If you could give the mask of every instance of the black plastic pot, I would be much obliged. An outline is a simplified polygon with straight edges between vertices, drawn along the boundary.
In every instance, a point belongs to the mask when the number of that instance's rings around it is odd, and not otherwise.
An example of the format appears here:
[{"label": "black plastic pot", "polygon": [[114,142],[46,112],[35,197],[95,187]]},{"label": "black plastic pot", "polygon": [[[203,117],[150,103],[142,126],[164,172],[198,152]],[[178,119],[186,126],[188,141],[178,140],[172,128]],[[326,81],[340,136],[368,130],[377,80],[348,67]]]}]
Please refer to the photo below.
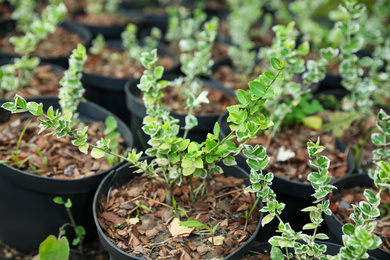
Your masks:
[{"label": "black plastic pot", "polygon": [[[135,138],[135,147],[144,150],[147,148],[147,142],[150,138],[142,131],[143,119],[146,115],[146,109],[143,103],[139,98],[141,96],[141,92],[136,85],[139,84],[139,79],[137,80],[131,80],[127,82],[125,87],[126,97],[126,105],[131,114],[130,119],[130,128],[136,137]],[[200,143],[204,141],[208,133],[212,133],[214,125],[220,115],[218,114],[214,114],[210,115],[204,115],[196,116],[199,124],[188,132],[187,138]],[[234,97],[235,95],[233,91],[225,88],[216,82],[211,80],[201,79],[205,87],[213,89],[219,89],[226,92],[229,96]],[[172,116],[180,120],[179,125],[184,128],[185,124],[185,115],[171,112]],[[179,76],[175,74],[165,74],[162,79],[171,80],[175,79]],[[179,135],[182,136],[184,131],[180,129]]]},{"label": "black plastic pot", "polygon": [[[87,240],[92,239],[96,237],[96,230],[93,223],[93,217],[91,209],[94,194],[97,187],[105,176],[109,173],[111,169],[115,169],[119,164],[110,169],[91,176],[80,179],[61,179],[45,177],[25,172],[4,164],[0,164],[0,204],[1,208],[0,221],[0,240],[5,243],[18,250],[27,253],[38,250],[40,243],[50,234],[57,236],[60,227],[64,224],[70,221],[63,205],[58,205],[53,202],[53,198],[59,196],[65,200],[70,197],[73,204],[71,210],[77,225],[83,225],[87,232]],[[107,116],[113,115],[106,110],[90,102],[80,103],[78,110],[81,120],[104,121]],[[125,140],[128,147],[132,147],[133,143],[133,138],[131,132],[123,122],[117,119],[118,125],[117,130]],[[52,105],[55,108],[59,108],[58,102],[58,98],[47,97],[49,98],[36,98],[30,99],[44,104],[45,109]],[[11,115],[8,111],[0,109],[0,119],[3,120]],[[73,236],[71,229],[66,229],[68,237],[72,238]]]},{"label": "black plastic pot", "polygon": [[[126,107],[126,103],[125,92],[124,88],[127,81],[135,78],[131,77],[121,78],[111,77],[103,75],[94,74],[83,72],[82,82],[86,90],[85,97],[89,100],[107,109],[116,115],[121,119],[128,124],[130,114]],[[174,52],[170,51],[167,47],[160,45],[157,49],[159,55],[167,55],[171,57],[175,60],[176,65],[167,71],[168,73],[173,70],[176,70],[179,65],[179,61],[177,57]],[[121,41],[119,40],[112,40],[108,42],[109,47],[118,48],[122,48]]]},{"label": "black plastic pot", "polygon": [[[334,182],[333,185],[337,187],[337,190],[333,190],[333,194],[337,194],[342,192],[344,190],[352,188],[357,186],[369,188],[374,186],[374,181],[366,174],[355,174],[341,179]],[[340,219],[335,216],[335,214],[330,215],[332,216],[324,215],[325,221],[329,228],[328,236],[330,237],[331,241],[335,243],[342,244],[342,228],[343,224]],[[369,254],[379,259],[390,259],[390,252],[387,251],[381,248],[377,248],[379,249],[369,251]]]},{"label": "black plastic pot", "polygon": [[[131,180],[135,175],[133,172],[135,168],[129,168],[130,164],[126,164],[116,170],[111,172],[108,176],[107,175],[99,186],[94,197],[93,208],[94,220],[98,233],[99,239],[103,246],[108,252],[111,260],[128,260],[132,259],[139,260],[144,260],[144,258],[137,257],[129,254],[121,250],[117,247],[106,237],[97,220],[97,215],[99,198],[103,195],[107,194],[108,190],[112,187],[117,187]],[[256,236],[260,231],[261,222],[262,216],[261,212],[259,223],[256,230],[252,236],[236,251],[223,259],[228,260],[240,259],[250,247],[254,241]],[[244,170],[237,166],[232,166],[228,167],[221,164],[220,166],[223,168],[225,176],[231,176],[242,179],[245,179],[245,184],[250,185],[248,173],[244,171]],[[258,205],[260,209],[262,205]]]},{"label": "black plastic pot", "polygon": [[[59,25],[70,32],[78,34],[83,40],[82,44],[88,48],[90,44],[92,39],[92,35],[89,30],[82,26],[70,21],[65,21]],[[41,61],[50,63],[58,65],[67,68],[68,66],[68,61],[71,51],[61,56],[53,57],[39,57]],[[8,32],[15,30],[16,25],[15,21],[11,20],[7,20],[0,23],[0,39],[6,36]],[[14,53],[10,53],[0,49],[0,57],[9,58],[15,57],[19,55]]]},{"label": "black plastic pot", "polygon": [[[289,180],[275,174],[273,181],[272,188],[275,192],[277,196],[277,200],[286,204],[281,216],[285,222],[289,222],[294,230],[301,230],[306,223],[310,223],[310,218],[308,212],[301,212],[302,209],[312,205],[314,200],[313,194],[314,190],[311,184],[298,182],[298,181]],[[226,137],[230,130],[226,121],[227,113],[224,113],[218,120],[221,130],[222,137]],[[246,157],[241,153],[236,156],[237,165],[250,172],[250,168],[246,162]],[[347,160],[348,169],[346,175],[352,174],[354,167],[354,160],[350,153],[348,153]],[[340,140],[336,138],[338,150],[345,151],[348,147]],[[260,241],[265,241],[269,239],[269,233],[260,233],[258,239]],[[327,227],[324,225],[320,227],[322,233],[326,233]],[[271,224],[277,224],[274,220]]]},{"label": "black plastic pot", "polygon": [[[325,253],[326,254],[333,256],[337,255],[339,252],[342,246],[340,245],[325,241],[316,241],[317,244],[326,245],[327,247],[327,249]],[[271,250],[271,244],[264,242],[265,243],[260,243],[250,248],[250,251],[260,253],[269,253]],[[370,256],[369,257],[368,259],[373,260],[375,260],[378,259],[373,256],[371,256],[371,251],[369,251]],[[294,251],[290,248],[289,248],[288,252],[292,252]]]}]

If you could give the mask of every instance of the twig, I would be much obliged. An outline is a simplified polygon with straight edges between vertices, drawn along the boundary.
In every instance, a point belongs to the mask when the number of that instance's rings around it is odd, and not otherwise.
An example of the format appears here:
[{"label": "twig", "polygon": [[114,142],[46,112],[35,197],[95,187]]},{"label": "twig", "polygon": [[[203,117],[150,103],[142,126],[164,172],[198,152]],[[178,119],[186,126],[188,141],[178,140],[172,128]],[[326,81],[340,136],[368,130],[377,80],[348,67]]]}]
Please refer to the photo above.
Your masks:
[{"label": "twig", "polygon": [[231,191],[215,196],[215,198],[217,198],[221,197],[237,192],[242,192],[242,189],[238,189],[238,190]]}]

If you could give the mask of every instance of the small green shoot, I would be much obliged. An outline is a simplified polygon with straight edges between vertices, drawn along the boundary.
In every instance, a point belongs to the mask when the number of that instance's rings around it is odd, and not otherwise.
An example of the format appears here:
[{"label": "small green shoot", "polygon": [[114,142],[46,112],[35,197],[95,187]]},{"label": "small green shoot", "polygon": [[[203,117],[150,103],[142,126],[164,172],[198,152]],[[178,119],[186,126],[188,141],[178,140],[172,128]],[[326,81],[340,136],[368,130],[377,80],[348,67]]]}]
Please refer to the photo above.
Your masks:
[{"label": "small green shoot", "polygon": [[202,227],[206,229],[207,230],[209,230],[212,236],[212,246],[214,246],[214,235],[217,228],[221,222],[218,223],[213,227],[206,225],[198,221],[194,220],[189,220],[187,221],[183,221],[179,223],[180,226],[191,227],[196,227],[194,228]]}]

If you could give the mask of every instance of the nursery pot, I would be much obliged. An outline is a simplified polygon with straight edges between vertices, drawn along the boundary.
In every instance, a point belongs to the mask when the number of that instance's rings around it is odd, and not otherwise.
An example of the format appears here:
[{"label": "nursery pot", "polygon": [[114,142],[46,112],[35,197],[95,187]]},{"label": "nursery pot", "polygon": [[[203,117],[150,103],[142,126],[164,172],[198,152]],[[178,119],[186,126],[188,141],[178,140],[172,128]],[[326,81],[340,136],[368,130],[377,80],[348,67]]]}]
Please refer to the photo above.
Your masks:
[{"label": "nursery pot", "polygon": [[[293,180],[289,180],[278,175],[274,174],[274,178],[271,187],[275,192],[277,196],[277,200],[286,204],[281,216],[285,222],[289,222],[294,230],[301,230],[304,225],[311,222],[308,212],[301,212],[302,209],[313,205],[314,199],[313,195],[314,190],[310,183],[304,183]],[[227,113],[224,113],[218,120],[221,130],[222,137],[225,137],[230,131],[227,121]],[[269,224],[274,226],[269,229],[274,233],[264,232],[260,233],[257,239],[259,241],[267,241],[272,235],[276,235],[274,231],[277,229],[278,222],[274,220]],[[237,164],[245,170],[250,172],[250,168],[246,162],[246,157],[240,152],[236,157]],[[348,169],[345,175],[350,175],[354,168],[354,160],[350,153],[348,153],[347,162]],[[344,151],[348,148],[345,143],[338,139],[336,139],[337,147],[340,151]],[[320,232],[326,233],[327,228],[324,223],[320,228]]]},{"label": "nursery pot", "polygon": [[[59,25],[69,32],[74,33],[80,36],[83,40],[82,44],[88,48],[90,44],[92,39],[92,35],[89,30],[82,26],[70,21],[65,21]],[[56,57],[39,57],[42,61],[58,65],[67,68],[68,66],[68,61],[71,51]],[[8,32],[15,30],[16,25],[15,21],[11,20],[7,20],[0,23],[1,32],[0,37],[5,37]],[[4,50],[0,49],[0,57],[9,58],[18,56],[18,54],[8,52]]]},{"label": "nursery pot", "polygon": [[[125,88],[126,96],[126,105],[131,114],[130,119],[130,126],[135,136],[135,146],[140,149],[144,150],[147,146],[147,142],[150,138],[142,131],[143,119],[146,115],[146,108],[143,103],[139,98],[142,94],[137,86],[141,80],[137,79],[138,80],[129,80],[126,84]],[[218,114],[213,114],[209,115],[195,115],[198,121],[198,125],[191,129],[188,133],[187,138],[200,143],[204,141],[208,133],[212,133],[214,125],[220,115]],[[225,88],[216,82],[211,80],[201,79],[204,86],[211,89],[218,89],[223,91],[231,97],[235,96],[233,91]],[[180,120],[179,125],[184,128],[185,125],[185,114],[178,114],[174,112],[170,112],[172,116]],[[169,80],[177,79],[178,75],[174,74],[165,74],[162,79]],[[182,136],[185,130],[180,130],[179,135]]]},{"label": "nursery pot", "polygon": [[[337,190],[333,190],[333,194],[339,193],[343,190],[349,189],[357,186],[369,188],[374,186],[374,181],[365,173],[357,174],[351,175],[341,179],[334,182],[333,185],[337,187]],[[342,244],[342,234],[343,236],[342,228],[343,224],[339,218],[334,214],[330,216],[324,214],[324,218],[326,223],[329,228],[328,236],[330,237],[331,241],[335,243]],[[369,254],[379,259],[390,259],[390,252],[387,251],[381,248],[377,248],[377,249],[369,251]]]},{"label": "nursery pot", "polygon": [[[96,103],[112,112],[129,125],[128,122],[130,117],[130,113],[126,107],[126,101],[124,88],[127,81],[136,78],[130,77],[121,78],[89,73],[84,71],[83,74],[82,81],[86,90],[85,97],[89,100]],[[179,64],[178,56],[163,45],[159,45],[157,49],[159,55],[167,55],[174,59],[176,65],[167,71],[176,70]],[[108,47],[122,48],[121,41],[119,40],[108,41]]]},{"label": "nursery pot", "polygon": [[[103,195],[106,195],[108,191],[112,188],[118,187],[123,184],[128,182],[137,174],[133,173],[135,168],[129,168],[131,164],[126,164],[111,172],[106,176],[99,186],[94,197],[93,208],[94,220],[98,233],[99,239],[103,246],[108,251],[111,260],[128,260],[132,259],[137,260],[144,260],[144,258],[139,257],[126,253],[114,245],[107,237],[99,224],[97,215],[99,198]],[[241,259],[253,243],[256,235],[260,232],[262,213],[261,213],[259,222],[255,232],[243,245],[231,254],[223,259],[228,260]],[[237,166],[227,166],[220,164],[224,171],[224,176],[232,176],[236,178],[245,179],[245,184],[250,185],[248,173],[239,167]],[[260,209],[262,205],[258,205]]]},{"label": "nursery pot", "polygon": [[[85,227],[87,233],[86,240],[96,237],[96,231],[93,224],[93,217],[90,209],[93,201],[93,196],[98,185],[111,169],[115,169],[119,164],[110,169],[84,178],[76,179],[60,179],[31,174],[12,167],[6,164],[0,164],[0,203],[2,210],[0,216],[0,240],[22,252],[27,253],[38,250],[40,243],[50,234],[57,236],[62,225],[70,221],[66,211],[63,205],[58,205],[53,202],[53,198],[58,196],[62,197],[65,201],[70,198],[73,204],[71,210],[76,223]],[[81,120],[104,121],[111,114],[106,110],[90,102],[82,102],[78,108],[79,117]],[[132,147],[133,141],[131,132],[123,122],[117,119],[118,126],[117,130],[125,140],[128,147]],[[49,97],[47,98],[37,97],[29,100],[44,103],[45,110],[52,105],[55,109],[59,107],[58,98]],[[1,109],[0,114],[0,120],[3,120],[11,115],[8,111]],[[67,229],[67,237],[71,238],[73,233],[72,229]]]}]

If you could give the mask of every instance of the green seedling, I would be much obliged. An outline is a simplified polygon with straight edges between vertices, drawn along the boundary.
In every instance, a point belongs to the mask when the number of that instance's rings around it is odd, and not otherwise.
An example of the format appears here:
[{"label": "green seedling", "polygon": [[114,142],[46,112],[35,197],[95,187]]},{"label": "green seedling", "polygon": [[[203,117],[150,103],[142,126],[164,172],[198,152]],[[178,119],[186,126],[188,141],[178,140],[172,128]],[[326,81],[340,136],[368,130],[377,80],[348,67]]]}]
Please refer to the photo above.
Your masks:
[{"label": "green seedling", "polygon": [[39,259],[44,260],[65,260],[69,259],[70,251],[71,251],[67,237],[65,235],[65,227],[70,226],[72,227],[77,237],[72,241],[72,245],[77,246],[78,244],[80,256],[83,260],[83,250],[82,243],[86,234],[84,227],[76,225],[73,216],[71,212],[72,203],[69,197],[65,203],[61,197],[56,197],[52,200],[56,203],[64,206],[68,214],[68,216],[71,222],[69,223],[65,223],[60,229],[58,237],[53,236],[55,235],[50,235],[40,244],[39,251]]},{"label": "green seedling", "polygon": [[183,221],[182,221],[178,224],[181,226],[189,227],[193,227],[197,228],[202,227],[206,229],[207,230],[209,230],[212,236],[212,246],[214,246],[214,238],[215,232],[217,228],[221,222],[217,223],[214,227],[212,227],[208,225],[206,225],[198,221],[189,219],[191,220]]}]

